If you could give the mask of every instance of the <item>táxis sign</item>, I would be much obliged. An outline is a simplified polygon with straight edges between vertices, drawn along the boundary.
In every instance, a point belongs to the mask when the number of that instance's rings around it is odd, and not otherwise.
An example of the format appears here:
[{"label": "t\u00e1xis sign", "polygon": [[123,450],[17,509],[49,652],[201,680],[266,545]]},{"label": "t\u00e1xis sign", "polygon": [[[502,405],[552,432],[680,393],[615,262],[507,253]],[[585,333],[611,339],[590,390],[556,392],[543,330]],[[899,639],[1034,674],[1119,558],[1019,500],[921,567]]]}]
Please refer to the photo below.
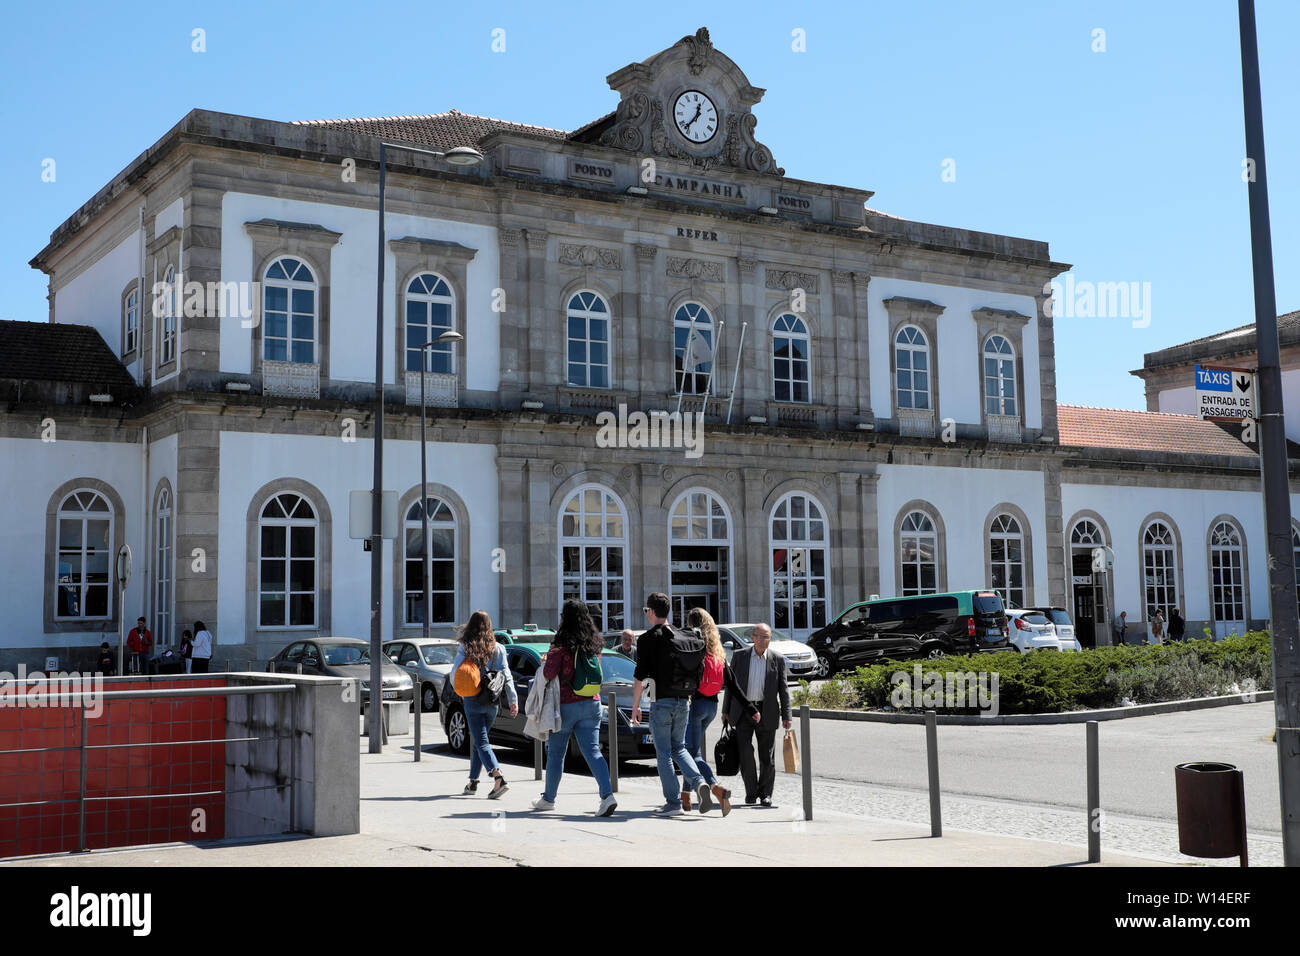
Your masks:
[{"label": "t\u00e1xis sign", "polygon": [[1223,367],[1204,367],[1197,365],[1195,369],[1195,391],[1198,417],[1202,419],[1237,421],[1256,418],[1254,373],[1249,370]]}]

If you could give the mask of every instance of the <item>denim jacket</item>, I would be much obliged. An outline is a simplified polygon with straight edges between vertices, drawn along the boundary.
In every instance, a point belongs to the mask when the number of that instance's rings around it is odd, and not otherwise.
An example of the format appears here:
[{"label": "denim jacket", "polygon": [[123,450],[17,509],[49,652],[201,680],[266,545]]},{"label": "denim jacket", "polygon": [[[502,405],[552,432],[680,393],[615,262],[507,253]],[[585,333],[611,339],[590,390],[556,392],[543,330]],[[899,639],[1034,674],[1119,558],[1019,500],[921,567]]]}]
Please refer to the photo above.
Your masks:
[{"label": "denim jacket", "polygon": [[[506,699],[504,703],[509,707],[518,707],[518,698],[514,680],[509,668],[505,646],[497,644],[491,661],[486,669],[502,671],[505,677],[504,688]],[[448,679],[454,681],[455,674],[460,665],[466,658],[463,644],[459,644],[457,652]]]}]

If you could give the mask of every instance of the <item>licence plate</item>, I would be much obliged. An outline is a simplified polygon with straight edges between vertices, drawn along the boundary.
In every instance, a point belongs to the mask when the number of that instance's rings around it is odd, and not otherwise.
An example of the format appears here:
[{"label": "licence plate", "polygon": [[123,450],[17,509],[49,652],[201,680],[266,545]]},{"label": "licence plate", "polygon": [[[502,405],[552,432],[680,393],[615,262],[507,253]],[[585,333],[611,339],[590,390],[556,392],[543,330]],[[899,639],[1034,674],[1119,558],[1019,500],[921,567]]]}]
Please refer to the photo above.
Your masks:
[{"label": "licence plate", "polygon": [[389,699],[397,699],[397,691],[382,691],[382,699],[388,700]]},{"label": "licence plate", "polygon": [[648,734],[644,734],[641,741],[643,745],[650,745],[652,742],[652,735]]}]

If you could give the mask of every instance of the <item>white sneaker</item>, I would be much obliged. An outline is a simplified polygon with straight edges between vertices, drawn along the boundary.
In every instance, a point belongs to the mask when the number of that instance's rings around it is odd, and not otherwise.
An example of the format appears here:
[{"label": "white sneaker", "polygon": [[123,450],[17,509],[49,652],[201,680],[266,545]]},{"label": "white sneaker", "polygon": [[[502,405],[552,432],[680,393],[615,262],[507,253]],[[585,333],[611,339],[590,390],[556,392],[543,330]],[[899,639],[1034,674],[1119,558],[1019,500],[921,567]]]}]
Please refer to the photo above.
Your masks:
[{"label": "white sneaker", "polygon": [[685,812],[680,804],[673,805],[671,804],[665,804],[655,812],[657,816],[671,817],[682,816]]},{"label": "white sneaker", "polygon": [[555,806],[553,801],[546,800],[543,796],[533,801],[531,805],[534,810],[553,810]]},{"label": "white sneaker", "polygon": [[611,816],[617,807],[617,801],[612,793],[608,796],[603,798],[596,813],[597,817],[606,817]]}]

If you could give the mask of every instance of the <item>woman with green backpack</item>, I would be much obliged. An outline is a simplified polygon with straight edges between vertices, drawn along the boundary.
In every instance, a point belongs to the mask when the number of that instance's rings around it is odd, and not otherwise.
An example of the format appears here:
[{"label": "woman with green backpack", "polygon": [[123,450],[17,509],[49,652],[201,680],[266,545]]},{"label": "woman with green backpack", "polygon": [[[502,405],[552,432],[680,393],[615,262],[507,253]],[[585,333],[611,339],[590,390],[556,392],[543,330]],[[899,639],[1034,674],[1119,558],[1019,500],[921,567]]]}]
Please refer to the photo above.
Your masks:
[{"label": "woman with green backpack", "polygon": [[[545,658],[543,677],[560,682],[561,727],[549,734],[544,794],[531,805],[538,810],[553,810],[570,737],[574,737],[598,786],[601,799],[595,815],[607,818],[618,806],[612,792],[609,768],[600,748],[601,705],[599,694],[602,682],[600,655],[604,647],[603,639],[595,627],[589,609],[582,602],[570,599],[563,605],[560,625]],[[611,722],[611,732],[617,732],[617,724]]]}]

